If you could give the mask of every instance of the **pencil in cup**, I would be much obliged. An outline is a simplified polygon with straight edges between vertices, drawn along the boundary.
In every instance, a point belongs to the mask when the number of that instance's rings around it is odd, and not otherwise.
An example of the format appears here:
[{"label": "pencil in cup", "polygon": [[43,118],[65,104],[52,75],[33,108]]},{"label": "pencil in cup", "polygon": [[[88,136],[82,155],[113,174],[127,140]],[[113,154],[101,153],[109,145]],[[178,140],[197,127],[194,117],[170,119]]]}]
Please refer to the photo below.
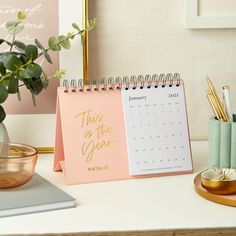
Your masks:
[{"label": "pencil in cup", "polygon": [[207,76],[208,90],[206,90],[207,96],[208,99],[212,108],[214,113],[218,120],[229,121],[231,121],[228,116],[227,113],[224,108],[222,101],[220,100],[215,88],[213,84],[209,78]]}]

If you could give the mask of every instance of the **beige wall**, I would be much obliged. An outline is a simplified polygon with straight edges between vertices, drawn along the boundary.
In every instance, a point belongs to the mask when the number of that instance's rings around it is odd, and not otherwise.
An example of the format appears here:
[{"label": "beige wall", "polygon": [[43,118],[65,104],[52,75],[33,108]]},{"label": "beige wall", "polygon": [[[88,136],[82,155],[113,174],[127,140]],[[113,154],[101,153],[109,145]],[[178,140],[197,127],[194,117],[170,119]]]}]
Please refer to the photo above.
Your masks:
[{"label": "beige wall", "polygon": [[205,76],[208,75],[212,78],[219,90],[224,85],[230,85],[233,98],[234,109],[236,113],[236,29],[194,30],[189,30],[184,28],[184,0],[89,0],[89,5],[90,17],[96,17],[98,21],[96,28],[90,35],[90,48],[89,52],[90,62],[90,78],[97,78],[105,76],[130,75],[134,74],[179,72],[185,81],[191,139],[207,139],[207,122],[209,117],[212,113],[207,101],[205,94],[206,83]]}]

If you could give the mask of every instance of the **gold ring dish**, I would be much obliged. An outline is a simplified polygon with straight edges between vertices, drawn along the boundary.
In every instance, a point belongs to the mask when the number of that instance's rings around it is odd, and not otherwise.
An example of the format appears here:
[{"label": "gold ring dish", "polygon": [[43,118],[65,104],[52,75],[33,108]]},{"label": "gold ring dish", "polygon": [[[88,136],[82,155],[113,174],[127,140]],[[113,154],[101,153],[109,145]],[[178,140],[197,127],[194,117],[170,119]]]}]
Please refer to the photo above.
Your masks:
[{"label": "gold ring dish", "polygon": [[236,193],[236,173],[234,170],[226,169],[224,170],[219,173],[216,171],[212,169],[208,169],[210,170],[203,171],[201,174],[201,182],[202,186],[210,192],[215,194],[219,194],[223,195],[232,194]]},{"label": "gold ring dish", "polygon": [[194,179],[195,190],[199,195],[208,200],[218,203],[230,206],[232,206],[236,207],[236,173],[232,173],[232,174],[229,179],[216,179],[215,176],[214,171],[210,169],[210,170],[203,171],[203,172],[197,175]]}]

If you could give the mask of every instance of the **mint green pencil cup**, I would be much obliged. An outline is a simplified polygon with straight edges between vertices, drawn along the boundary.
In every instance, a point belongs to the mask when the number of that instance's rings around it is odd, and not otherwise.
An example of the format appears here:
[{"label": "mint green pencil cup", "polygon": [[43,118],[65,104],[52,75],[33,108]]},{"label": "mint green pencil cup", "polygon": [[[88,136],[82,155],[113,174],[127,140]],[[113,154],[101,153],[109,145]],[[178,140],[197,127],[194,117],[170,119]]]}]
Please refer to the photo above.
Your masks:
[{"label": "mint green pencil cup", "polygon": [[226,122],[220,121],[214,118],[210,118],[208,125],[208,168],[236,168],[236,115],[234,115],[233,118],[234,122]]}]

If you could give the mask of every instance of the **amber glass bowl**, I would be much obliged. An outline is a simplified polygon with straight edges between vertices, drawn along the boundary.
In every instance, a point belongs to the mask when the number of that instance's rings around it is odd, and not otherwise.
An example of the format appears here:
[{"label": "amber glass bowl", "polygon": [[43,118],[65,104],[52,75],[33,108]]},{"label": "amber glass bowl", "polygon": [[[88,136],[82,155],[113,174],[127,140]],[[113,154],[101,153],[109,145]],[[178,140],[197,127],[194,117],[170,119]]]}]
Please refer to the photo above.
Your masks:
[{"label": "amber glass bowl", "polygon": [[26,183],[31,179],[34,174],[34,172],[38,154],[36,148],[26,145],[22,144],[10,143],[0,143],[0,189],[6,188],[10,188],[15,187],[22,185]]}]

